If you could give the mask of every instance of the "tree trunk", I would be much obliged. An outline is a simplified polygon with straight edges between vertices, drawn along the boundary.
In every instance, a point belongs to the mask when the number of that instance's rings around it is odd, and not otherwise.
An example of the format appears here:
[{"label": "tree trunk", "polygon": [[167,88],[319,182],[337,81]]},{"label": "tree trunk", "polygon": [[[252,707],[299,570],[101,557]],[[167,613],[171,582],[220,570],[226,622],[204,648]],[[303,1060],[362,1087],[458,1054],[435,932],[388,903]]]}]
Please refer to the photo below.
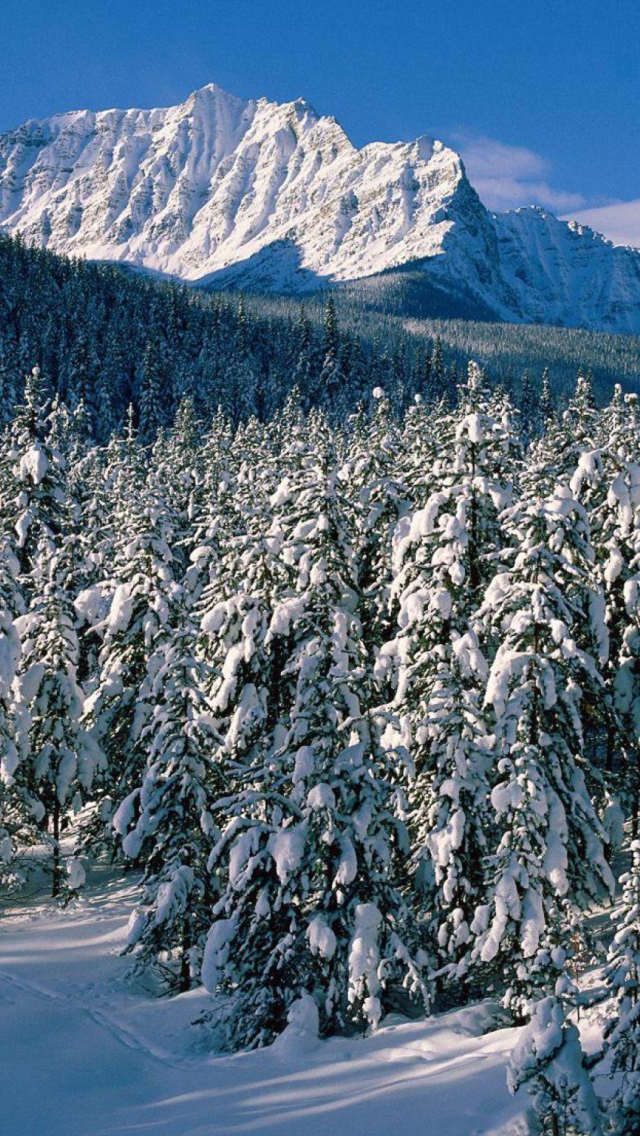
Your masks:
[{"label": "tree trunk", "polygon": [[62,882],[62,872],[60,848],[60,804],[56,796],[53,807],[52,819],[53,833],[53,859],[52,878],[52,897],[55,898],[60,895]]},{"label": "tree trunk", "polygon": [[192,945],[192,938],[191,915],[186,912],[183,923],[183,935],[179,985],[180,992],[186,992],[191,989],[190,952]]}]

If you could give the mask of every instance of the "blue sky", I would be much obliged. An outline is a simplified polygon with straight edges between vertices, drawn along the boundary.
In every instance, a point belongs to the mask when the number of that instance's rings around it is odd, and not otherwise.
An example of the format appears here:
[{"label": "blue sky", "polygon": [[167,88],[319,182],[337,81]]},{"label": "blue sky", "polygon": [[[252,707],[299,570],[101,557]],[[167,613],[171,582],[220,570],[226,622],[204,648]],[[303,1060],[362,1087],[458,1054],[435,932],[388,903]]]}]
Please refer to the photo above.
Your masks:
[{"label": "blue sky", "polygon": [[463,152],[471,177],[487,203],[496,208],[539,202],[560,214],[640,199],[640,3],[636,0],[528,0],[388,0],[182,0],[0,0],[0,131],[29,118],[82,107],[167,105],[184,99],[190,91],[211,81],[243,97],[263,95],[281,101],[304,95],[320,112],[334,114],[356,144],[377,140],[409,139],[425,132],[450,142]]}]

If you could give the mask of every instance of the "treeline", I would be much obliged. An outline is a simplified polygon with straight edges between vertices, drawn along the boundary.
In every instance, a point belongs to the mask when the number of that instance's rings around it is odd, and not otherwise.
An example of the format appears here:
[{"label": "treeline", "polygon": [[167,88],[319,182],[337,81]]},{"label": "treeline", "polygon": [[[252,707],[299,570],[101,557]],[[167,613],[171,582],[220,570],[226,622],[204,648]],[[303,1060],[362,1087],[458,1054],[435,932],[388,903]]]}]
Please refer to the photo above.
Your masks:
[{"label": "treeline", "polygon": [[[568,1015],[577,997],[569,972],[585,943],[584,912],[612,893],[611,855],[620,846],[624,819],[637,829],[640,680],[640,422],[637,400],[618,391],[601,412],[584,377],[565,413],[525,450],[517,411],[473,363],[452,407],[417,401],[397,420],[382,389],[339,427],[319,408],[305,414],[294,394],[267,425],[253,418],[235,428],[221,411],[204,433],[190,398],[182,399],[173,430],[144,446],[130,412],[124,432],[95,447],[83,403],[70,413],[34,371],[3,441],[1,468],[0,638],[1,855],[4,886],[20,886],[23,848],[47,840],[51,844],[54,895],[79,886],[79,860],[63,863],[60,838],[75,816],[81,858],[104,855],[142,868],[141,893],[127,939],[136,964],[174,990],[202,981],[216,996],[211,1013],[230,1047],[265,1044],[301,1009],[322,1031],[373,1027],[390,1007],[428,1010],[496,990],[517,1021],[532,1020],[513,1083],[533,1082],[540,1111],[563,1108],[582,1132],[590,1083]],[[620,910],[623,930],[614,941],[607,969],[612,1030],[608,1048],[623,1075],[614,1115],[622,1117],[637,1087],[640,858],[636,855]],[[534,1040],[548,1025],[546,1050]]]}]

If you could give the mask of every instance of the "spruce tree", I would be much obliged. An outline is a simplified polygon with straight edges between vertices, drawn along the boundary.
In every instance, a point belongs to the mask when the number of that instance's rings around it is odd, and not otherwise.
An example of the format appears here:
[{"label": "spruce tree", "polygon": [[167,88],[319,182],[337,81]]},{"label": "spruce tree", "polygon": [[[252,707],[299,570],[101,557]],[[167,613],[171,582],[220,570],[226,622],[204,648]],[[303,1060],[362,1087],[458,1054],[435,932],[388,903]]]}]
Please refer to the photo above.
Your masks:
[{"label": "spruce tree", "polygon": [[482,703],[487,670],[486,654],[474,618],[501,542],[498,507],[511,499],[509,458],[513,458],[513,431],[506,413],[497,418],[491,413],[490,392],[478,367],[470,364],[467,387],[461,392],[461,406],[455,415],[443,415],[440,420],[439,453],[431,472],[432,490],[424,505],[403,518],[396,529],[394,591],[399,610],[397,637],[382,649],[376,669],[381,679],[395,674],[396,690],[392,705],[401,725],[401,734],[410,753],[413,775],[407,787],[416,885],[435,941],[440,968],[455,969],[468,951],[469,927],[483,890],[482,859],[485,854],[491,757],[491,725],[483,720]]},{"label": "spruce tree", "polygon": [[13,517],[25,611],[16,624],[22,643],[17,684],[20,715],[18,722],[23,753],[14,774],[14,786],[52,848],[52,890],[55,897],[62,889],[61,833],[71,807],[80,802],[91,783],[98,751],[81,724],[83,693],[77,683],[78,643],[75,627],[74,592],[73,508],[67,490],[66,464],[52,437],[62,418],[57,406],[48,407],[44,385],[36,368],[26,382],[24,403],[17,414],[9,451],[14,487],[9,493],[9,515]]},{"label": "spruce tree", "polygon": [[613,1000],[605,1030],[605,1050],[610,1062],[610,1074],[614,1079],[614,1094],[608,1105],[612,1133],[616,1136],[634,1136],[640,1126],[640,841],[633,841],[631,847],[632,860],[628,871],[621,876],[622,896],[621,907],[614,915],[616,931],[609,950],[605,976],[607,990]]},{"label": "spruce tree", "polygon": [[118,447],[113,477],[113,511],[116,535],[111,572],[110,603],[108,613],[100,625],[101,645],[98,659],[99,677],[86,703],[86,722],[97,742],[103,746],[107,761],[101,773],[102,815],[107,830],[96,839],[110,842],[109,829],[111,818],[120,803],[139,783],[144,762],[137,743],[150,709],[140,697],[150,659],[158,647],[158,637],[170,624],[173,603],[176,595],[175,556],[172,548],[176,518],[154,477],[146,475],[144,467],[145,454],[140,448],[130,419],[127,435]]},{"label": "spruce tree", "polygon": [[341,472],[353,517],[355,536],[356,570],[359,587],[362,592],[361,616],[365,645],[371,663],[380,647],[391,637],[394,624],[391,597],[393,580],[392,553],[393,536],[400,516],[406,505],[406,491],[398,478],[402,462],[402,440],[400,432],[391,419],[389,402],[381,388],[374,388],[374,406],[371,421],[363,421],[361,430],[352,430],[346,463]]},{"label": "spruce tree", "polygon": [[9,542],[5,540],[0,545],[0,884],[7,892],[21,886],[25,881],[25,876],[19,865],[20,847],[35,842],[34,804],[24,792],[16,777],[20,760],[24,755],[17,728],[16,713],[17,709],[14,686],[21,652],[21,645],[15,622],[15,611],[19,603],[16,578],[19,566]]},{"label": "spruce tree", "polygon": [[581,695],[604,688],[596,661],[576,644],[581,615],[580,594],[590,587],[588,529],[585,513],[565,489],[550,499],[517,506],[504,518],[511,545],[509,571],[498,574],[488,589],[478,618],[499,641],[489,676],[485,701],[496,713],[497,773],[491,796],[499,842],[489,860],[488,902],[479,907],[471,928],[476,937],[474,958],[496,965],[507,982],[506,1002],[519,1014],[539,982],[546,982],[545,968],[562,916],[563,898],[570,893],[573,902],[583,906],[607,894],[613,883],[604,851],[605,836],[587,789],[580,718]]},{"label": "spruce tree", "polygon": [[77,682],[78,643],[75,631],[73,606],[64,585],[64,568],[59,560],[47,558],[46,570],[42,564],[42,575],[38,595],[32,600],[27,613],[21,620],[22,646],[19,677],[20,697],[26,711],[24,727],[28,752],[17,768],[16,781],[35,812],[36,820],[52,846],[52,896],[60,895],[63,885],[61,837],[70,809],[79,806],[91,786],[98,757],[97,747],[81,723],[83,708],[83,694]]},{"label": "spruce tree", "polygon": [[212,809],[224,786],[215,761],[220,740],[205,692],[207,667],[195,657],[196,631],[183,607],[178,610],[175,629],[161,636],[158,648],[149,661],[148,675],[140,690],[140,700],[150,708],[137,743],[145,758],[140,784],[124,799],[114,818],[114,828],[123,838],[123,851],[128,857],[145,862],[141,900],[129,923],[127,950],[135,952],[137,967],[158,966],[164,981],[182,991],[189,989],[199,972],[204,933],[207,929],[213,896],[208,864],[215,833]]},{"label": "spruce tree", "polygon": [[394,878],[397,858],[403,846],[402,827],[395,817],[387,757],[379,744],[375,719],[367,713],[365,676],[353,576],[353,550],[345,528],[335,471],[311,458],[305,462],[286,490],[288,532],[283,555],[297,570],[295,594],[275,610],[273,636],[293,633],[291,653],[282,670],[290,683],[291,697],[282,744],[263,764],[262,783],[235,797],[229,823],[213,859],[226,882],[207,944],[204,967],[205,983],[235,993],[229,1034],[234,1044],[261,1044],[285,1026],[289,1008],[305,990],[314,995],[323,1031],[330,1032],[346,1021],[375,1025],[383,1012],[386,987],[403,981],[414,995],[425,992],[412,942],[409,914]]},{"label": "spruce tree", "polygon": [[600,1112],[588,1071],[585,1066],[578,1030],[567,1016],[566,999],[562,992],[551,995],[540,1000],[534,1005],[530,1021],[523,1031],[511,1057],[508,1081],[511,1092],[516,1093],[523,1085],[527,1087],[540,1136],[602,1136]]}]

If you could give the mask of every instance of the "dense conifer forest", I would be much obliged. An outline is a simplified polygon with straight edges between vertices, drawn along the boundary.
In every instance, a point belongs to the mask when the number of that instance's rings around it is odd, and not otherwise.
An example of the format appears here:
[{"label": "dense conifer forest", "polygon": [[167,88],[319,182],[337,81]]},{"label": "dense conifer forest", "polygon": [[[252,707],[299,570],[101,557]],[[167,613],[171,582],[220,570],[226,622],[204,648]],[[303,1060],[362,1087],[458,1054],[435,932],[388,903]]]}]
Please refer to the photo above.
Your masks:
[{"label": "dense conifer forest", "polygon": [[[580,371],[590,376],[598,405],[607,402],[617,381],[628,391],[637,390],[640,342],[632,337],[567,329],[439,319],[409,319],[394,313],[387,276],[300,300],[263,296],[207,293],[107,264],[72,261],[0,234],[0,414],[6,423],[21,398],[25,375],[37,364],[53,391],[73,411],[82,400],[94,440],[106,443],[114,430],[122,431],[130,404],[143,441],[152,442],[159,428],[170,429],[182,396],[192,398],[197,415],[209,423],[219,406],[234,423],[253,415],[266,422],[282,406],[295,386],[303,409],[322,406],[338,422],[361,403],[370,405],[373,387],[382,386],[395,413],[405,411],[418,393],[429,403],[445,397],[454,402],[458,376],[464,375],[469,359],[477,359],[521,411],[530,429],[541,427],[543,376],[548,375],[553,406],[564,408]],[[396,307],[400,310],[406,293],[402,287]]]},{"label": "dense conifer forest", "polygon": [[[229,297],[203,296],[104,266],[71,263],[1,238],[0,333],[4,417],[0,470],[0,879],[7,892],[25,885],[30,847],[48,846],[53,896],[69,897],[81,889],[86,863],[99,858],[141,871],[140,894],[127,931],[132,966],[170,994],[202,982],[213,994],[209,1028],[230,1049],[269,1044],[296,1011],[316,1018],[322,1035],[372,1029],[389,1010],[426,1015],[492,991],[515,1022],[528,1022],[513,1060],[513,1087],[527,1083],[541,1118],[569,1118],[562,1132],[597,1133],[598,1107],[571,1012],[581,1000],[610,1001],[604,1053],[620,1075],[611,1108],[618,1134],[636,1133],[639,1103],[640,843],[638,837],[640,662],[640,411],[635,393],[616,386],[600,407],[586,365],[565,405],[546,374],[519,389],[519,404],[474,361],[463,367],[443,350],[444,335],[406,337],[392,354],[338,317],[331,298],[311,317]],[[611,901],[625,824],[633,843],[610,947],[589,935],[588,912]],[[584,960],[596,958],[605,969],[601,988],[580,994],[574,980]]]}]

